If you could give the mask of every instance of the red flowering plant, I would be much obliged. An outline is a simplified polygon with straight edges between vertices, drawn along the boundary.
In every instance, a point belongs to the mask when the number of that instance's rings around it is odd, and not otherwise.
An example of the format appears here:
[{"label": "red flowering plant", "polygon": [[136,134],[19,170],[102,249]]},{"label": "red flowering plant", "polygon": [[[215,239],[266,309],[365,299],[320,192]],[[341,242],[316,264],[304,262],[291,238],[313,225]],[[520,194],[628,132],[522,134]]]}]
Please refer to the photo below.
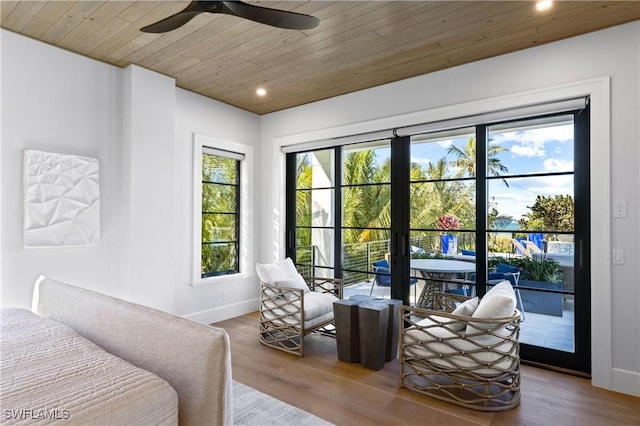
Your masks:
[{"label": "red flowering plant", "polygon": [[439,217],[437,225],[438,229],[446,231],[451,230],[458,230],[460,227],[460,221],[455,215],[451,214],[444,214]]}]

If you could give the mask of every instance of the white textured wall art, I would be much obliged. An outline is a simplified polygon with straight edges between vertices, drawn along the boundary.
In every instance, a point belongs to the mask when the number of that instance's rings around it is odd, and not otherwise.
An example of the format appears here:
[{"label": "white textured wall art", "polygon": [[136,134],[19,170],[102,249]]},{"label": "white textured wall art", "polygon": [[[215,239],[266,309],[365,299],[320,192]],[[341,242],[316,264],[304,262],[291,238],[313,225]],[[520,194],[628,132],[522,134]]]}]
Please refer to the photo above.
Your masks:
[{"label": "white textured wall art", "polygon": [[24,150],[24,205],[23,242],[25,247],[77,246],[87,245],[96,245],[100,243],[99,163],[97,159],[85,157],[32,150]]}]

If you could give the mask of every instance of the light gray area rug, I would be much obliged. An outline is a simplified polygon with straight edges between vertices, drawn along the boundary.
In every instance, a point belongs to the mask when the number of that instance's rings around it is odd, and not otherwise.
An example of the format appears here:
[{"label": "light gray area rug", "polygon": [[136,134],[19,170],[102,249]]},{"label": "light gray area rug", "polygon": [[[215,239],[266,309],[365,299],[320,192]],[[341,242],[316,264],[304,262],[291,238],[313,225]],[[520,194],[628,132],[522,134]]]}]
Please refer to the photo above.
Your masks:
[{"label": "light gray area rug", "polygon": [[234,426],[264,426],[268,425],[289,426],[331,426],[332,424],[320,418],[298,408],[235,381],[233,383],[233,395],[234,405],[233,410]]}]

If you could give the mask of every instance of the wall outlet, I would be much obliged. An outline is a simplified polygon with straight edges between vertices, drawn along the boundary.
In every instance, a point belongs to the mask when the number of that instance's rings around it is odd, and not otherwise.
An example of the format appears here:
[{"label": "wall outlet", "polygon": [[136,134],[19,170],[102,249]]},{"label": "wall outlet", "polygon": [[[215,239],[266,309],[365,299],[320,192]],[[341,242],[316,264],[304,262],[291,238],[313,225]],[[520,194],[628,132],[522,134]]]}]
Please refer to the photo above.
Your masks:
[{"label": "wall outlet", "polygon": [[613,216],[616,218],[626,218],[627,216],[627,201],[625,200],[615,200],[614,203],[614,207]]},{"label": "wall outlet", "polygon": [[613,264],[624,264],[624,251],[621,249],[614,249],[613,252]]}]

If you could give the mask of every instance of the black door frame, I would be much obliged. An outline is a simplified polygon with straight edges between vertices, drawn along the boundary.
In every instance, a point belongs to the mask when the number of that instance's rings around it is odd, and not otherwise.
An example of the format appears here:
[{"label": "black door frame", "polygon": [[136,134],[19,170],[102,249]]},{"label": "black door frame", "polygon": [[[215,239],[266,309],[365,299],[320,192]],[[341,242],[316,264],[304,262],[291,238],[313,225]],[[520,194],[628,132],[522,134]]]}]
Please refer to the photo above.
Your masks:
[{"label": "black door frame", "polygon": [[[521,358],[536,364],[548,365],[585,374],[591,373],[591,331],[590,306],[591,299],[590,246],[590,131],[590,110],[588,104],[583,110],[553,114],[547,116],[574,113],[574,161],[575,261],[574,292],[575,296],[574,329],[574,353],[525,344],[521,344]],[[410,136],[396,136],[391,139],[391,203],[392,207],[390,260],[393,273],[391,279],[391,297],[409,305],[410,295],[410,175],[411,155]],[[474,126],[476,130],[476,247],[486,247],[487,221],[487,201],[486,156],[488,140],[488,124]],[[286,157],[286,233],[287,237],[286,254],[295,261],[296,251],[295,244],[296,226],[295,213],[296,187],[296,153],[289,153]],[[481,297],[486,291],[487,259],[486,249],[476,249],[476,292]],[[341,218],[341,195],[339,190],[341,173],[341,146],[335,146],[335,217]],[[342,248],[341,223],[337,219],[334,223],[335,240],[334,251],[335,277],[342,277]]]}]

